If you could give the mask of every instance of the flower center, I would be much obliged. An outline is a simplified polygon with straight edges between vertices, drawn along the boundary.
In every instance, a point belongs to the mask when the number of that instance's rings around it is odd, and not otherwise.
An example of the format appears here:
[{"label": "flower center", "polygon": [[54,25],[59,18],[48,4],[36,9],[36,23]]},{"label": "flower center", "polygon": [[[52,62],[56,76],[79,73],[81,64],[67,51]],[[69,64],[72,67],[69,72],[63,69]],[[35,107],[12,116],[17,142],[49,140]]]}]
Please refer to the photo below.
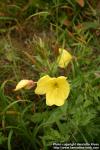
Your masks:
[{"label": "flower center", "polygon": [[57,82],[56,82],[53,84],[54,88],[58,88],[59,87]]}]

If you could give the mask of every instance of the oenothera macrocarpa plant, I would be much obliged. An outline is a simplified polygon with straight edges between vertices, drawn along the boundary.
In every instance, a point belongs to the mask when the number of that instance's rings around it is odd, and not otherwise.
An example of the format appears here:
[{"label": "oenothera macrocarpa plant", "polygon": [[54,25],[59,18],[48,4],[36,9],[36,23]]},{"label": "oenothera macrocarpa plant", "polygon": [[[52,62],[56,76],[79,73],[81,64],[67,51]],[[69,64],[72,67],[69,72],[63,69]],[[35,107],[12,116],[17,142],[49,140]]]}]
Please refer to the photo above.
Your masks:
[{"label": "oenothera macrocarpa plant", "polygon": [[[31,80],[22,80],[17,84],[15,89],[13,90],[15,91],[19,90],[23,88],[27,89],[31,89],[36,83],[37,85],[37,86],[35,90],[35,94],[40,95],[44,95],[45,93],[46,97],[46,104],[49,106],[55,105],[58,106],[62,106],[67,98],[68,98],[70,91],[70,85],[67,79],[67,77],[63,76],[55,77],[51,77],[48,75],[46,75],[42,77],[36,82],[35,82]],[[65,49],[59,48],[59,55],[57,59],[57,63],[59,67],[64,68],[67,66],[72,59],[72,55],[67,51]]]}]

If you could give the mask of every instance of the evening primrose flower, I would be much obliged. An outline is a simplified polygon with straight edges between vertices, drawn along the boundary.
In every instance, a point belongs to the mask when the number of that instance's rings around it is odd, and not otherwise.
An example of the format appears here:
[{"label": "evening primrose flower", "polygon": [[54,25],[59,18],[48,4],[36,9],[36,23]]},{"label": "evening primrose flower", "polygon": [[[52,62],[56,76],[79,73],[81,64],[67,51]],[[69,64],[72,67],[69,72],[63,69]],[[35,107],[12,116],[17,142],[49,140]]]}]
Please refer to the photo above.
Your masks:
[{"label": "evening primrose flower", "polygon": [[62,68],[64,68],[68,65],[72,58],[72,56],[69,52],[62,48],[59,48],[59,52],[60,56],[59,54],[57,61],[58,61],[58,66]]},{"label": "evening primrose flower", "polygon": [[16,91],[17,91],[23,88],[27,89],[31,89],[34,85],[34,82],[32,80],[28,80],[24,79],[25,80],[22,80],[17,84],[15,89],[13,90]]},{"label": "evening primrose flower", "polygon": [[50,76],[46,75],[44,77],[40,78],[38,82],[37,81],[37,86],[35,90],[35,93],[39,95],[47,94],[46,95],[46,104],[49,106],[55,105],[58,106],[62,106],[67,98],[69,94],[70,90],[70,86],[67,80],[66,81],[66,77],[62,76],[56,78],[56,77],[51,78]]}]

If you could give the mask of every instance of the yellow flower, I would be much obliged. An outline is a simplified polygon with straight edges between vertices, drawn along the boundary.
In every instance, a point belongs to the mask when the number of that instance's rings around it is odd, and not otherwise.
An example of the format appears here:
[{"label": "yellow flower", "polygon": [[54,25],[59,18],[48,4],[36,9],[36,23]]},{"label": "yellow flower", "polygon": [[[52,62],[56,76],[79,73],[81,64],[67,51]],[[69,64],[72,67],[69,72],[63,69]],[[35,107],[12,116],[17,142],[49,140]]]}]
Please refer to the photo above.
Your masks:
[{"label": "yellow flower", "polygon": [[28,89],[30,89],[34,86],[34,82],[31,80],[22,80],[15,86],[17,87],[13,90],[15,91],[19,90],[23,88]]},{"label": "yellow flower", "polygon": [[55,78],[56,77],[51,78],[51,77],[47,75],[39,79],[38,83],[37,81],[37,86],[35,90],[35,93],[41,95],[46,94],[46,103],[49,107],[50,106],[54,105],[59,106],[63,105],[69,94],[70,90],[70,86],[67,80],[66,81],[66,77],[62,76]]},{"label": "yellow flower", "polygon": [[59,54],[57,61],[58,61],[58,66],[62,68],[65,68],[71,60],[72,58],[72,56],[69,52],[62,48],[59,48],[59,52],[60,56]]}]

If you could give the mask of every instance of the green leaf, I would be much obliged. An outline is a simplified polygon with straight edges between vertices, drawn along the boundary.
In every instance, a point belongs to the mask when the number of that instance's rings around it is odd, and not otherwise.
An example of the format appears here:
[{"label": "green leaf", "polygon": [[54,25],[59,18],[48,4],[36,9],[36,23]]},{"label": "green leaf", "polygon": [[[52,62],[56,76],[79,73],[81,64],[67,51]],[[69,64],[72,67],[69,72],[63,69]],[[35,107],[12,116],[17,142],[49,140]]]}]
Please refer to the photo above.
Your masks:
[{"label": "green leaf", "polygon": [[51,114],[47,121],[47,123],[51,123],[50,124],[54,123],[62,118],[63,114],[62,110],[58,108],[59,109],[54,110]]},{"label": "green leaf", "polygon": [[45,111],[47,112],[37,113],[36,113],[31,117],[31,121],[35,123],[39,123],[45,120],[46,121],[48,117],[49,113],[50,112]]},{"label": "green leaf", "polygon": [[0,145],[2,145],[5,141],[7,139],[2,133],[1,131],[0,134]]},{"label": "green leaf", "polygon": [[92,103],[92,101],[88,100],[87,99],[84,103],[83,107],[85,107],[85,108],[91,105]]}]

